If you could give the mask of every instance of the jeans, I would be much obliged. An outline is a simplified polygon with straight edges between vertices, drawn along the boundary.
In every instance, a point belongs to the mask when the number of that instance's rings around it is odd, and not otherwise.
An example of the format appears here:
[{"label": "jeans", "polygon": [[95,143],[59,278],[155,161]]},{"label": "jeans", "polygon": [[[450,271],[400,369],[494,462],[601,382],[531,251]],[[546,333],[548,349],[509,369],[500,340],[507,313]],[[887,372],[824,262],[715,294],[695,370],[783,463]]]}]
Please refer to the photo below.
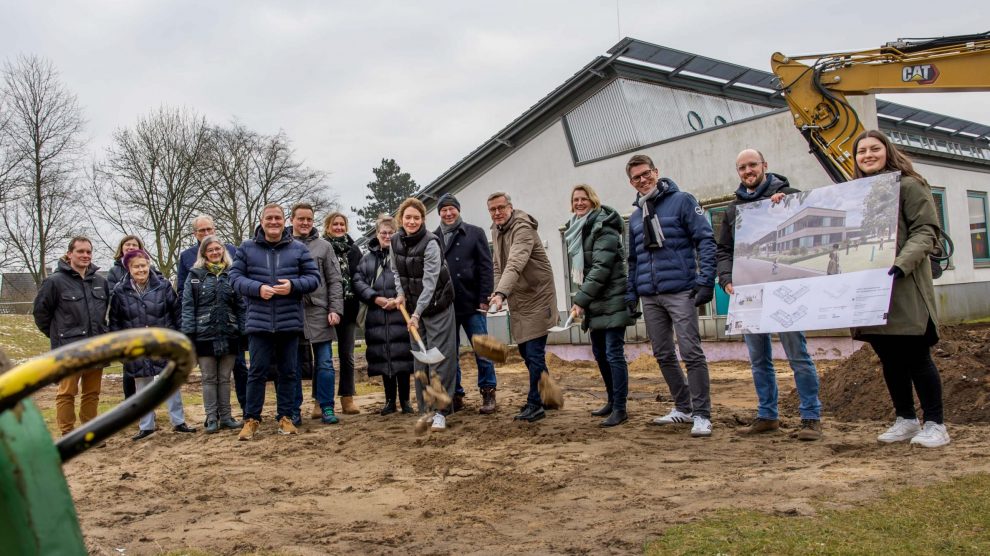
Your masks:
[{"label": "jeans", "polygon": [[[183,424],[185,421],[180,389],[177,389],[166,401],[171,423],[174,427]],[[156,418],[153,410],[141,417],[139,423],[139,427],[142,431],[147,430],[151,431],[156,429]],[[152,377],[135,377],[136,392],[145,388],[162,375]]]},{"label": "jeans", "polygon": [[[487,319],[485,315],[476,312],[469,315],[455,315],[457,346],[459,355],[459,331],[463,329],[469,340],[475,335],[487,335]],[[478,378],[477,383],[479,389],[496,387],[496,377],[494,365],[490,360],[480,357],[476,352],[475,357],[478,370]],[[462,396],[464,392],[461,383],[461,370],[458,357],[455,392]]]},{"label": "jeans", "polygon": [[624,349],[624,343],[625,327],[617,327],[600,330],[591,330],[590,335],[593,353],[606,387],[608,402],[612,404],[613,410],[625,411],[628,392],[628,369]]},{"label": "jeans", "polygon": [[334,404],[335,371],[333,366],[332,345],[332,341],[312,343],[313,358],[314,360],[314,381],[316,393],[316,399],[322,409],[333,408]]},{"label": "jeans", "polygon": [[[792,370],[800,401],[799,410],[802,419],[820,420],[821,404],[818,396],[819,382],[816,367],[807,350],[805,335],[801,332],[780,332],[779,337]],[[744,334],[743,338],[747,346],[751,363],[754,385],[758,399],[758,418],[769,420],[778,420],[778,389],[772,357],[772,349],[771,334]]]},{"label": "jeans", "polygon": [[338,350],[339,366],[339,382],[337,390],[337,394],[342,397],[350,397],[355,395],[355,380],[354,376],[355,362],[354,354],[356,330],[357,327],[355,322],[352,321],[348,322],[343,322],[336,327],[338,342],[337,346]]},{"label": "jeans", "polygon": [[542,400],[538,388],[539,381],[543,372],[549,372],[546,363],[546,343],[549,336],[545,335],[524,342],[520,342],[517,347],[529,372],[529,391],[527,397],[527,404],[531,405],[542,406]]},{"label": "jeans", "polygon": [[301,400],[301,383],[297,368],[299,335],[295,332],[278,332],[274,333],[249,333],[250,364],[246,392],[245,418],[260,420],[265,398],[267,374],[270,366],[275,365],[277,369],[276,399],[277,403],[276,421],[284,416],[291,419],[300,414]]},{"label": "jeans", "polygon": [[[701,346],[697,309],[689,291],[641,297],[647,333],[662,374],[675,401],[675,408],[682,412],[708,418],[711,410],[709,373],[706,357]],[[674,333],[676,337],[681,358],[687,368],[687,376],[681,369],[674,347]]]}]

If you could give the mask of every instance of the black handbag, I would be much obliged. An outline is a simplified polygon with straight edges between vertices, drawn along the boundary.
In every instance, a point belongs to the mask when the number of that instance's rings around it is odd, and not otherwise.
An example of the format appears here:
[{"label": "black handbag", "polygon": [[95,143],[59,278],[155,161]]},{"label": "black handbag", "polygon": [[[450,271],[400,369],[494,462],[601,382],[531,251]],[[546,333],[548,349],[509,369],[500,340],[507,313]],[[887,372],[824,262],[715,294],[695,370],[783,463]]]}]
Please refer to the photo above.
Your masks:
[{"label": "black handbag", "polygon": [[945,269],[948,269],[948,262],[954,251],[954,245],[950,237],[940,228],[936,228],[936,244],[935,249],[929,257],[933,279],[937,279],[941,277]]}]

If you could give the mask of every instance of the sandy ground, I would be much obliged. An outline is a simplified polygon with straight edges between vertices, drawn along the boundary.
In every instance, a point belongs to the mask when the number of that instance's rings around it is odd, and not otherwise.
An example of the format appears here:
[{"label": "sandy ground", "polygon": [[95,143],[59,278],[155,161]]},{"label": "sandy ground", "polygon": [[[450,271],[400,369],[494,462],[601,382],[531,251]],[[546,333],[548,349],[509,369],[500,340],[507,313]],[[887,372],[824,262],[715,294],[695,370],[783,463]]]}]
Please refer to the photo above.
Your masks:
[{"label": "sandy ground", "polygon": [[[985,425],[951,425],[952,445],[940,450],[913,449],[907,445],[879,446],[874,439],[887,423],[825,421],[825,440],[802,444],[787,435],[799,423],[795,415],[784,415],[787,432],[741,439],[733,430],[752,416],[756,402],[746,364],[712,364],[715,435],[708,439],[690,439],[688,427],[658,427],[649,423],[652,418],[671,407],[654,362],[644,357],[632,364],[630,422],[615,429],[601,429],[588,411],[602,404],[603,392],[596,367],[554,361],[552,368],[565,389],[566,407],[533,424],[514,423],[510,417],[523,401],[526,376],[518,363],[499,368],[499,412],[493,416],[477,415],[477,392],[469,392],[468,409],[449,419],[449,430],[418,437],[412,433],[415,416],[380,417],[381,393],[358,398],[363,414],[344,417],[340,426],[323,426],[309,419],[298,437],[277,436],[269,417],[255,442],[237,442],[235,433],[182,435],[163,431],[139,443],[130,441],[131,428],[110,439],[105,448],[91,450],[65,466],[89,550],[95,555],[148,554],[189,547],[226,554],[259,551],[292,554],[475,554],[501,552],[541,554],[636,553],[671,524],[696,519],[717,508],[748,508],[789,515],[812,515],[816,508],[841,507],[877,497],[886,489],[941,481],[955,475],[990,471],[990,452]],[[790,373],[781,372],[782,397],[793,391]],[[190,422],[201,422],[202,408],[188,407]],[[38,403],[51,403],[51,390],[44,391]],[[472,360],[464,376],[475,377]]]}]

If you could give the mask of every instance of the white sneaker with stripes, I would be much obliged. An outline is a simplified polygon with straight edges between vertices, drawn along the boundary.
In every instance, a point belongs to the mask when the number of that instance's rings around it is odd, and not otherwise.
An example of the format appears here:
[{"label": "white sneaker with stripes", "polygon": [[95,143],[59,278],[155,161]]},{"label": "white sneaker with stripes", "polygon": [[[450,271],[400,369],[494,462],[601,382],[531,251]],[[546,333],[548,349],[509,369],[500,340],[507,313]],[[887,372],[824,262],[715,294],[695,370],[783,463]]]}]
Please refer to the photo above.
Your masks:
[{"label": "white sneaker with stripes", "polygon": [[658,425],[681,424],[685,424],[692,423],[693,419],[691,415],[680,411],[676,409],[673,409],[666,415],[653,419],[652,423]]}]

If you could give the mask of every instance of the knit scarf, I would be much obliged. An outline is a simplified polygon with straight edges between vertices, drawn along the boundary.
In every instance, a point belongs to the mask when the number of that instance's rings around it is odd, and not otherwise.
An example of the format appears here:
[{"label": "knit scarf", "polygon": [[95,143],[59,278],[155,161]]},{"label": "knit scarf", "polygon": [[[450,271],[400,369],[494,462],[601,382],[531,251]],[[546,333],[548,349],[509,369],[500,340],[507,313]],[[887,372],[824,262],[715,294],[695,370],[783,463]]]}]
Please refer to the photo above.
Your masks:
[{"label": "knit scarf", "polygon": [[661,249],[665,238],[658,218],[654,211],[653,201],[669,189],[668,185],[664,182],[658,182],[658,187],[646,195],[640,197],[637,201],[643,212],[643,222],[645,234],[644,243],[645,247],[649,249]]},{"label": "knit scarf", "polygon": [[768,173],[763,182],[753,190],[751,191],[744,185],[742,183],[736,191],[735,195],[741,200],[745,202],[753,201],[763,197],[770,185],[771,181],[771,177]]},{"label": "knit scarf", "polygon": [[564,238],[567,251],[571,266],[571,280],[576,285],[581,285],[584,280],[584,258],[582,240],[582,230],[591,213],[590,211],[583,216],[572,215],[568,227],[564,233]]},{"label": "knit scarf", "polygon": [[204,263],[204,268],[210,273],[214,275],[218,276],[228,267],[224,262],[216,263],[208,262],[208,261]]},{"label": "knit scarf", "polygon": [[330,243],[333,248],[338,261],[341,272],[342,278],[343,296],[346,301],[354,298],[354,294],[349,266],[348,255],[353,241],[346,234],[339,237],[327,235],[323,237]]},{"label": "knit scarf", "polygon": [[150,284],[150,280],[146,281],[143,285],[139,285],[133,278],[130,281],[132,287],[137,294],[142,295],[147,291]]},{"label": "knit scarf", "polygon": [[449,247],[453,234],[461,224],[462,220],[459,215],[456,220],[453,224],[449,225],[446,224],[441,221],[440,226],[441,231],[443,235],[444,243],[445,247]]}]

